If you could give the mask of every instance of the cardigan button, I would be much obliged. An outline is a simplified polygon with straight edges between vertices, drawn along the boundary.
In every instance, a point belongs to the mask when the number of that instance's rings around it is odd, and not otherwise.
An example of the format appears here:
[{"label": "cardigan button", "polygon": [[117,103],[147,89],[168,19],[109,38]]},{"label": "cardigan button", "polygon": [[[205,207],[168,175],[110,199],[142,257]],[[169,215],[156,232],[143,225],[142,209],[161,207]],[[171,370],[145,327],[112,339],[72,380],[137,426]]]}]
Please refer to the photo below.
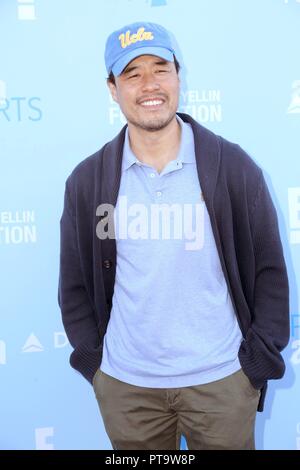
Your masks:
[{"label": "cardigan button", "polygon": [[112,261],[110,260],[104,260],[103,263],[104,268],[108,269],[111,268],[112,264]]}]

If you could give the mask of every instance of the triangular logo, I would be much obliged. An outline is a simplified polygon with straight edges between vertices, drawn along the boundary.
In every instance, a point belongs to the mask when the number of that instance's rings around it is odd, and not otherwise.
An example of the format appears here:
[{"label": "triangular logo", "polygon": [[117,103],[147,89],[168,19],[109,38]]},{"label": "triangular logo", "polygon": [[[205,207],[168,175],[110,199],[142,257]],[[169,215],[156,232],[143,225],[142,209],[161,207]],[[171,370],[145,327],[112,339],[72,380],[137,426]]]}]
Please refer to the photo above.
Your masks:
[{"label": "triangular logo", "polygon": [[22,352],[24,353],[31,352],[42,352],[44,349],[42,345],[38,339],[34,334],[35,333],[31,333],[27,340],[22,348]]}]

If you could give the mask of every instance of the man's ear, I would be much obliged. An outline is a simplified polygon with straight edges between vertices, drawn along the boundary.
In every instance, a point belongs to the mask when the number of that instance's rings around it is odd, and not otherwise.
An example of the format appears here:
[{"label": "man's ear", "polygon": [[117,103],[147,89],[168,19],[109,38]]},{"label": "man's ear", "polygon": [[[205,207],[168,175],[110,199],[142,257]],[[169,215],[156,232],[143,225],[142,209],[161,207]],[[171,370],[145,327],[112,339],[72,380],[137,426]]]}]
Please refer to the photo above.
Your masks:
[{"label": "man's ear", "polygon": [[110,91],[112,97],[114,101],[118,103],[118,99],[117,94],[116,85],[111,82],[112,81],[107,80],[107,85]]}]

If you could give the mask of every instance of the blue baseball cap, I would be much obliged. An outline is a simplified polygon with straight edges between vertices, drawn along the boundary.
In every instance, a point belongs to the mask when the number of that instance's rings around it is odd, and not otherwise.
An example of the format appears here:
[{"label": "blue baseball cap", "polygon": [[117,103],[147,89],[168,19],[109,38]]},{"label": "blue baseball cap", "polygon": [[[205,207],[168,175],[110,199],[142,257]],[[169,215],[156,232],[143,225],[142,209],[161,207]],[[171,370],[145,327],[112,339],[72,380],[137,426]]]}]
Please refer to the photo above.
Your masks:
[{"label": "blue baseball cap", "polygon": [[116,76],[120,75],[129,62],[141,55],[155,55],[173,63],[174,59],[173,54],[175,54],[171,38],[167,30],[163,27],[155,23],[145,22],[135,22],[113,32],[108,38],[106,42],[105,53],[105,63],[108,75],[112,72]]}]

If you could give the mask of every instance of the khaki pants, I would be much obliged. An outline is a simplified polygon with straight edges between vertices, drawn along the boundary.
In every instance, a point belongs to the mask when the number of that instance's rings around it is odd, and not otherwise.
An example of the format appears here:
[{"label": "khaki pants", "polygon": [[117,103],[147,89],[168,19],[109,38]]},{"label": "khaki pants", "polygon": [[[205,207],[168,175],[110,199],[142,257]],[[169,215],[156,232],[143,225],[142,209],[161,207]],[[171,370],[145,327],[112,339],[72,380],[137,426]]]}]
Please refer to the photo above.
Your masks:
[{"label": "khaki pants", "polygon": [[210,450],[232,449],[254,450],[254,429],[256,413],[260,392],[253,387],[242,370],[224,378],[204,385],[165,389],[133,386],[120,381],[98,370],[93,379],[93,386],[103,420],[105,428],[114,449],[123,450],[172,450],[179,449],[181,435],[184,435],[189,450],[212,449]]}]

